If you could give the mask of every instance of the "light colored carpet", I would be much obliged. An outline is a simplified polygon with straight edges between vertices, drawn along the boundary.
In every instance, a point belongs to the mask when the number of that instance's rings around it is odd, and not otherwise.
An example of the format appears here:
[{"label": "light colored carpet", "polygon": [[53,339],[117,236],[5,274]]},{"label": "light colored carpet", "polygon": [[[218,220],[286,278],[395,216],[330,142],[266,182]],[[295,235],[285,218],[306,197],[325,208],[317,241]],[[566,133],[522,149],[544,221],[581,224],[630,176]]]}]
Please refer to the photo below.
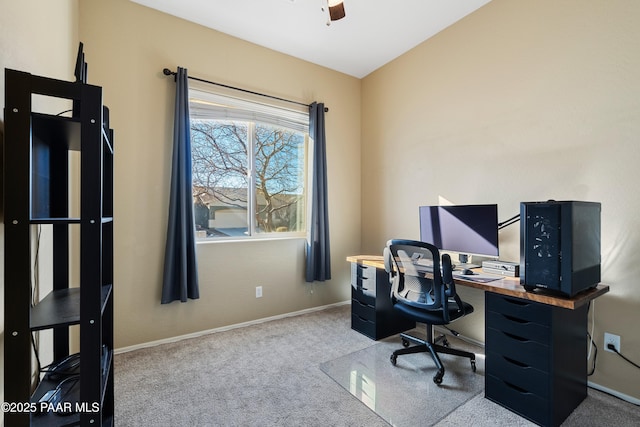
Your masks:
[{"label": "light colored carpet", "polygon": [[372,345],[373,341],[350,329],[349,305],[313,313],[218,333],[202,337],[115,355],[115,426],[385,426],[389,425],[368,408],[344,391],[330,378],[318,368],[321,363]]},{"label": "light colored carpet", "polygon": [[[130,352],[115,355],[115,425],[124,426],[389,426],[387,422],[322,371],[319,366],[380,344],[350,329],[350,307],[346,305],[316,312]],[[565,422],[562,426],[640,426],[640,408],[616,398],[590,389],[589,396]],[[529,422],[484,398],[482,391],[451,412],[441,414],[437,427],[468,426],[533,426]],[[424,370],[424,374],[407,376],[433,395],[446,390],[432,387],[432,369],[426,355],[413,355],[424,357],[426,363],[398,360],[396,371]],[[456,369],[446,362],[447,370],[443,383],[458,381],[455,376],[472,374],[466,363]],[[376,395],[393,393],[393,384],[377,381]],[[401,341],[397,337],[384,340],[383,345],[399,346]],[[413,427],[427,424],[398,424],[391,420],[394,425]],[[477,373],[472,375],[482,379],[480,365]]]}]

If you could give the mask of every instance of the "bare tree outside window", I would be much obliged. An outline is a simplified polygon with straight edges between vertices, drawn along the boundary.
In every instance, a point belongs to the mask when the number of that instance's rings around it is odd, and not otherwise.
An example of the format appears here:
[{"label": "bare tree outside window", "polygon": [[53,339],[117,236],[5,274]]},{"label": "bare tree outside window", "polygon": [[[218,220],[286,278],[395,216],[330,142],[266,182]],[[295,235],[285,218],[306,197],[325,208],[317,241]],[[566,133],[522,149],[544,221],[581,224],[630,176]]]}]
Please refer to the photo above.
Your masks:
[{"label": "bare tree outside window", "polygon": [[305,134],[291,129],[266,124],[242,121],[191,119],[191,128],[193,191],[197,230],[209,237],[220,237],[282,232],[301,232],[305,230],[304,218],[305,206]]}]

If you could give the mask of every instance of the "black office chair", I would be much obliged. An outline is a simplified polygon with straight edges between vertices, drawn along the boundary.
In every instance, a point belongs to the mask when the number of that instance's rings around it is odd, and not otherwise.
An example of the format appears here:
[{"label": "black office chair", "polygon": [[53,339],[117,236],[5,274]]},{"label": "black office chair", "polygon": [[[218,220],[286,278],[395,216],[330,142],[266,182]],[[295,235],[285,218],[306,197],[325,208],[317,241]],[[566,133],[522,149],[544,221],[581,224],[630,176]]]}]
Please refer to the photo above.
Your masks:
[{"label": "black office chair", "polygon": [[[405,348],[397,350],[391,355],[391,362],[394,366],[399,355],[423,352],[429,352],[438,369],[432,381],[441,385],[445,370],[437,353],[443,353],[470,358],[472,372],[476,372],[475,354],[449,347],[445,336],[433,340],[433,325],[446,325],[453,321],[473,312],[473,306],[462,301],[456,292],[452,274],[451,260],[448,254],[442,255],[442,272],[439,251],[435,246],[424,242],[394,239],[388,241],[384,253],[385,269],[389,274],[392,287],[391,296],[393,307],[403,315],[418,322],[426,324],[427,336],[425,340],[406,334],[401,334],[402,342]],[[417,343],[417,346],[409,347],[410,342]],[[436,343],[442,340],[442,345]]]}]

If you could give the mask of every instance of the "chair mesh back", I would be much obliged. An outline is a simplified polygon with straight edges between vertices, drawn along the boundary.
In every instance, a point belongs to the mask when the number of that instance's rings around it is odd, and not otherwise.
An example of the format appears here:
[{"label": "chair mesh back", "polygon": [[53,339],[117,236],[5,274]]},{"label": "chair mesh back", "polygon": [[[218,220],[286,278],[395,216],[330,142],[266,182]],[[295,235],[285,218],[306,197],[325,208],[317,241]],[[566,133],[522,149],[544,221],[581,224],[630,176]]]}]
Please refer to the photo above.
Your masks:
[{"label": "chair mesh back", "polygon": [[398,279],[394,287],[394,297],[406,303],[425,309],[439,309],[442,305],[442,284],[439,254],[426,247],[400,244],[391,244],[390,249],[398,274]]}]

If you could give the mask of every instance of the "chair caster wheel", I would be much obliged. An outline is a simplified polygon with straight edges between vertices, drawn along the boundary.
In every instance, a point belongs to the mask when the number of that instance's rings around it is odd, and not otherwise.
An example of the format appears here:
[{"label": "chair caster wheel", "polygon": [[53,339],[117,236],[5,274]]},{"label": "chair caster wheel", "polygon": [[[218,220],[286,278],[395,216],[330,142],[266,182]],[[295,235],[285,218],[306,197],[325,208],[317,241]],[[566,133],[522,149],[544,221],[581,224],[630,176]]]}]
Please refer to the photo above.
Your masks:
[{"label": "chair caster wheel", "polygon": [[473,373],[474,372],[476,372],[476,364],[475,360],[471,360],[471,365]]},{"label": "chair caster wheel", "polygon": [[408,340],[404,339],[402,339],[402,344],[404,348],[405,346],[405,348],[410,346],[410,342]]},{"label": "chair caster wheel", "polygon": [[393,366],[394,365],[395,367],[397,360],[397,355],[393,354],[390,356],[390,360]]},{"label": "chair caster wheel", "polygon": [[438,372],[433,378],[434,383],[438,385],[442,384],[444,373],[442,373]]},{"label": "chair caster wheel", "polygon": [[444,337],[442,342],[442,346],[447,347],[449,347],[449,343],[447,339],[445,338],[447,337]]}]

